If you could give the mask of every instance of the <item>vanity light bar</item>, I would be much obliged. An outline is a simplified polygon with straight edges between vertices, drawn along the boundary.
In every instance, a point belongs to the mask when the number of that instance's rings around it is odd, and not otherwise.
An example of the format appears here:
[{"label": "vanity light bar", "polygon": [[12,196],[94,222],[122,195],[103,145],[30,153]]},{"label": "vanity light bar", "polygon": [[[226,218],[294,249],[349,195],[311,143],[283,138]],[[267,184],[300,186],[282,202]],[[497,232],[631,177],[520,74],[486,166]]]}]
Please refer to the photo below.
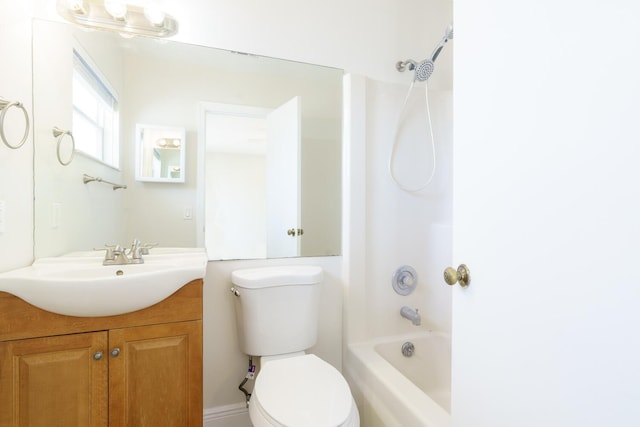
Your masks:
[{"label": "vanity light bar", "polygon": [[178,31],[178,21],[166,13],[161,23],[153,23],[146,17],[144,8],[136,5],[127,5],[126,15],[121,19],[113,17],[106,9],[103,0],[87,0],[81,1],[77,0],[71,3],[67,0],[57,0],[57,11],[62,17],[71,22],[88,28],[101,29],[117,32],[123,35],[154,37],[169,37],[175,35]]}]

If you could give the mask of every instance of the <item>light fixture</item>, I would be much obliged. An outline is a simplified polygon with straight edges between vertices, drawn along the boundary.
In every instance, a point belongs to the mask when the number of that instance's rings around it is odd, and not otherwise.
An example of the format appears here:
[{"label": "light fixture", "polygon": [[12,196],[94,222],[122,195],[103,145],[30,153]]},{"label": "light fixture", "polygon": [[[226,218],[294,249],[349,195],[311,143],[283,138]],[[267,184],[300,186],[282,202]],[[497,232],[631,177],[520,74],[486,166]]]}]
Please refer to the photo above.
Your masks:
[{"label": "light fixture", "polygon": [[166,138],[161,138],[155,141],[156,146],[163,148],[180,148],[181,146],[181,140],[182,139],[178,138],[164,137]]},{"label": "light fixture", "polygon": [[178,30],[178,23],[176,19],[165,13],[156,5],[150,3],[145,7],[128,3],[124,0],[57,0],[57,9],[59,14],[70,22],[86,27],[114,31],[122,35],[156,37],[169,37],[175,35]]}]

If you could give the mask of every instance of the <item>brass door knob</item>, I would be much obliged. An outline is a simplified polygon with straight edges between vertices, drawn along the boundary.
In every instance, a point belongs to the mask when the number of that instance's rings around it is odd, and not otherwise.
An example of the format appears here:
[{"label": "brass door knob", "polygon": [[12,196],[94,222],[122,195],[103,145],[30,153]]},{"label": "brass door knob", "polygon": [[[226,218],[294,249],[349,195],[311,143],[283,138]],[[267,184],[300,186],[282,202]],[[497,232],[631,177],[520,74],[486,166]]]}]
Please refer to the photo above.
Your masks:
[{"label": "brass door knob", "polygon": [[444,272],[444,278],[445,282],[449,285],[454,285],[457,283],[464,287],[468,286],[470,282],[470,272],[467,266],[461,263],[457,270],[451,267],[447,267]]},{"label": "brass door knob", "polygon": [[287,231],[287,235],[291,236],[295,236],[296,234],[296,230],[292,228],[293,229],[288,229]]}]

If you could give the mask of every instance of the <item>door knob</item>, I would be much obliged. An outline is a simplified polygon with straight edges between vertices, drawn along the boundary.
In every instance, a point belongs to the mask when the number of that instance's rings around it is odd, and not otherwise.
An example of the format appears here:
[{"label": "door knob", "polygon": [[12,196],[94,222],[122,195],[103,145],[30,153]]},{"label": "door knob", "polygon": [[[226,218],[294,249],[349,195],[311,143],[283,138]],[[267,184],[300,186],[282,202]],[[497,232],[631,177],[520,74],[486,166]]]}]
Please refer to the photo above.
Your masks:
[{"label": "door knob", "polygon": [[463,287],[469,286],[470,280],[470,272],[467,266],[461,263],[457,269],[457,270],[451,267],[447,267],[444,272],[444,278],[445,282],[449,285],[454,285],[458,283]]},{"label": "door knob", "polygon": [[287,231],[287,235],[291,236],[295,236],[296,234],[296,230],[292,228],[293,229],[288,229]]},{"label": "door knob", "polygon": [[111,357],[118,357],[120,353],[120,349],[118,347],[114,347],[110,352]]}]

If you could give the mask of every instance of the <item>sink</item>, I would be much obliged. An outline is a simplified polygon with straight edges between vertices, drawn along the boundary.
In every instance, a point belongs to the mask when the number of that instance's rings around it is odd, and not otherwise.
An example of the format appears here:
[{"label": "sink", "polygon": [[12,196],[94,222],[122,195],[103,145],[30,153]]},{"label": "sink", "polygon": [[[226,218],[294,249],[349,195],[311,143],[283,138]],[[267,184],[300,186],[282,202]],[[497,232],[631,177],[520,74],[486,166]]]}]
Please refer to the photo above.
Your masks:
[{"label": "sink", "polygon": [[71,253],[63,256],[37,259],[31,266],[0,274],[0,290],[12,294],[37,307],[50,312],[72,316],[92,317],[118,315],[146,308],[165,299],[191,280],[204,278],[207,262],[206,250],[199,248],[153,248],[148,255],[143,256],[144,264],[111,265],[107,266],[102,265],[103,257],[102,253],[92,251]]}]

